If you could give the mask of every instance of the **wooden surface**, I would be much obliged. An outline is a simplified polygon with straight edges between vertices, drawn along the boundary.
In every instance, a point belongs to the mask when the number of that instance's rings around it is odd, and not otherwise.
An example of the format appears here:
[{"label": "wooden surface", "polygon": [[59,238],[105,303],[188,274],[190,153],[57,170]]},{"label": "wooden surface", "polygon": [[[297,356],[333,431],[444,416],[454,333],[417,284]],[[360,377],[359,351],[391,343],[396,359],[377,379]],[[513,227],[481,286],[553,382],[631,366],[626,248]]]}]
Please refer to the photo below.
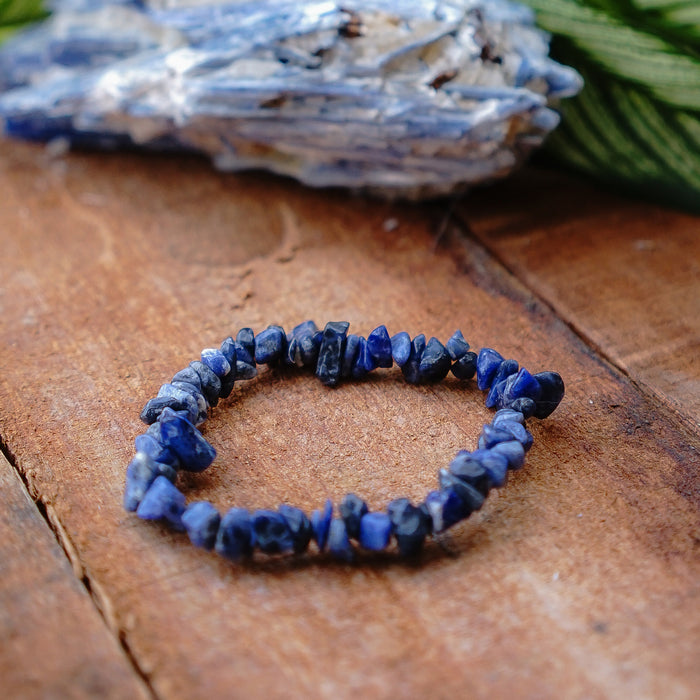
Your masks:
[{"label": "wooden surface", "polygon": [[[284,180],[259,176],[222,176],[195,159],[79,154],[52,162],[40,147],[3,142],[0,157],[0,232],[4,265],[0,285],[0,437],[13,466],[3,461],[2,507],[9,514],[18,497],[12,470],[17,470],[50,519],[73,567],[52,557],[50,583],[37,576],[21,516],[2,520],[16,546],[4,559],[26,579],[26,600],[16,605],[17,576],[0,578],[4,629],[23,629],[31,599],[54,608],[50,592],[62,584],[85,603],[80,581],[89,589],[94,607],[80,647],[62,643],[76,628],[50,625],[37,637],[29,620],[23,637],[0,646],[1,668],[16,667],[4,689],[10,698],[58,696],[75,656],[105,654],[104,676],[116,696],[132,697],[142,682],[154,698],[387,697],[692,698],[700,684],[700,556],[697,402],[698,368],[692,349],[698,345],[697,218],[609,197],[569,180],[526,174],[524,195],[507,183],[461,202],[450,219],[444,203],[420,206],[379,203],[341,193],[313,192]],[[427,549],[419,565],[402,565],[392,556],[364,557],[353,567],[318,558],[262,560],[238,567],[191,547],[183,537],[122,512],[121,491],[142,404],[178,369],[240,326],[291,325],[305,319],[348,319],[356,331],[367,333],[376,325],[446,338],[459,326],[475,347],[489,344],[533,370],[557,369],[568,383],[561,410],[533,428],[537,440],[526,465],[478,514]],[[366,381],[327,391],[311,377],[264,373],[217,407],[204,431],[220,453],[210,471],[184,480],[188,498],[208,497],[220,506],[266,507],[285,501],[310,509],[355,490],[377,508],[398,495],[420,498],[436,484],[436,472],[460,448],[471,447],[488,416],[479,393],[450,380],[437,387],[409,387],[391,370]],[[35,657],[52,649],[54,661],[35,674]],[[132,667],[117,683],[109,680],[126,658]],[[76,677],[75,696],[94,692]],[[36,654],[25,652],[24,639],[34,640]],[[632,261],[635,273],[614,273]]]}]

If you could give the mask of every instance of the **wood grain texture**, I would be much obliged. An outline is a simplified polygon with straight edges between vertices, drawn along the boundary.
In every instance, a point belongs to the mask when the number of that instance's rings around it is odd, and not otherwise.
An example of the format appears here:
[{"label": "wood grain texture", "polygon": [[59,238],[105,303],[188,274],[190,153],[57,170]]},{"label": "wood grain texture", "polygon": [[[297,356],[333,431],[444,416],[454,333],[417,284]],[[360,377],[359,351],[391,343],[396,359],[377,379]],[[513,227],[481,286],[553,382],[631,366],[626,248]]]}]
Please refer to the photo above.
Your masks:
[{"label": "wood grain texture", "polygon": [[41,698],[47,700],[73,698],[148,698],[145,688],[114,638],[107,629],[81,583],[75,576],[64,554],[11,465],[0,454],[0,675],[3,697],[8,700]]},{"label": "wood grain texture", "polygon": [[545,171],[528,171],[505,183],[463,201],[458,209],[480,241],[598,350],[658,398],[673,407],[691,426],[700,426],[700,218],[647,203],[613,197],[571,177]]},{"label": "wood grain texture", "polygon": [[[122,635],[158,697],[314,697],[590,697],[691,698],[700,681],[699,587],[697,435],[596,357],[547,307],[539,303],[476,244],[452,228],[437,251],[433,234],[443,213],[436,209],[376,203],[338,193],[308,191],[280,179],[216,175],[198,160],[76,154],[54,163],[35,147],[5,143],[0,158],[1,218],[6,261],[1,293],[0,432],[37,495],[57,513],[116,633]],[[533,370],[556,368],[567,380],[568,394],[559,412],[534,427],[536,441],[527,467],[442,543],[430,544],[419,566],[406,566],[389,556],[366,557],[355,567],[319,558],[265,560],[238,567],[189,546],[187,539],[121,511],[121,491],[142,404],[179,368],[238,327],[279,323],[287,327],[306,318],[349,320],[363,334],[378,324],[445,337],[460,326],[475,346],[490,344]],[[436,484],[436,472],[460,448],[472,446],[488,414],[477,391],[450,381],[436,387],[409,387],[391,370],[366,381],[327,391],[314,378],[265,372],[216,408],[204,431],[221,455],[208,472],[184,480],[188,498],[208,497],[220,506],[266,507],[284,500],[309,509],[354,490],[378,508],[395,496],[423,497]]]}]

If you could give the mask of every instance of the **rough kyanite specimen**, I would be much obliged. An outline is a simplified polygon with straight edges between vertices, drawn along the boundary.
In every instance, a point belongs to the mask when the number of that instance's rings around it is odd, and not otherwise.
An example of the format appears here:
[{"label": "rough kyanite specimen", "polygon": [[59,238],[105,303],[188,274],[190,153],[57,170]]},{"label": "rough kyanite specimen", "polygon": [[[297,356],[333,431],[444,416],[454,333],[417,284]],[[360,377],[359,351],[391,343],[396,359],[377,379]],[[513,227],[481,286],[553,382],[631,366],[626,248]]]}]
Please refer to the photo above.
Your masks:
[{"label": "rough kyanite specimen", "polygon": [[522,161],[560,121],[554,109],[559,99],[577,94],[583,85],[578,73],[548,58],[549,37],[534,26],[534,13],[527,8],[504,0],[299,0],[137,2],[53,0],[54,13],[45,23],[7,41],[0,54],[0,114],[6,133],[39,140],[61,136],[76,144],[194,150],[208,155],[223,170],[262,168],[294,177],[310,185],[365,188],[390,196],[424,197],[445,194],[471,184],[504,176]]}]

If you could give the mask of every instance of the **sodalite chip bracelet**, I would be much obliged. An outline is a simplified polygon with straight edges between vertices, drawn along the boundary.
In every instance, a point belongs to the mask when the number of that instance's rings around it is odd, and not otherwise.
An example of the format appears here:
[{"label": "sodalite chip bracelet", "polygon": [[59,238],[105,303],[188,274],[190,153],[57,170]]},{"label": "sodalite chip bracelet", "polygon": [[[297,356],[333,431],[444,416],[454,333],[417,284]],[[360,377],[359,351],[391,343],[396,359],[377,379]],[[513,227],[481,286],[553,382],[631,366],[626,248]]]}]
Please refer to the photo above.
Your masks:
[{"label": "sodalite chip bracelet", "polygon": [[[136,454],[127,469],[124,508],[147,520],[164,520],[175,530],[186,531],[192,543],[236,561],[252,555],[256,549],[267,554],[304,553],[313,539],[319,551],[329,550],[337,559],[351,561],[355,555],[353,540],[364,550],[380,551],[388,548],[393,537],[401,556],[413,556],[421,550],[426,536],[442,532],[481,508],[490,490],[505,485],[507,471],[521,468],[534,439],[525,426],[527,419],[549,417],[564,396],[564,384],[559,374],[550,371],[533,374],[488,347],[475,354],[459,330],[445,344],[421,334],[412,339],[403,331],[391,337],[382,324],[365,338],[348,332],[348,322],[329,322],[321,332],[313,321],[305,321],[287,335],[282,328],[273,324],[256,336],[249,327],[224,340],[220,347],[202,350],[201,358],[175,374],[144,407],[140,417],[150,427],[135,439]],[[185,497],[175,485],[178,471],[202,472],[213,462],[216,452],[196,427],[205,421],[209,409],[231,394],[236,380],[249,380],[257,375],[257,365],[289,365],[313,370],[324,385],[332,387],[347,379],[360,379],[377,367],[388,368],[396,362],[408,382],[414,384],[439,382],[451,371],[458,380],[476,379],[478,389],[486,392],[486,407],[497,409],[491,423],[484,426],[475,451],[459,451],[447,468],[438,470],[439,488],[427,494],[423,502],[415,505],[404,497],[391,501],[383,512],[370,512],[366,503],[355,494],[346,495],[338,505],[336,517],[331,500],[309,517],[299,508],[285,504],[274,510],[249,511],[235,506],[222,515],[211,503],[204,501],[186,504]]]}]

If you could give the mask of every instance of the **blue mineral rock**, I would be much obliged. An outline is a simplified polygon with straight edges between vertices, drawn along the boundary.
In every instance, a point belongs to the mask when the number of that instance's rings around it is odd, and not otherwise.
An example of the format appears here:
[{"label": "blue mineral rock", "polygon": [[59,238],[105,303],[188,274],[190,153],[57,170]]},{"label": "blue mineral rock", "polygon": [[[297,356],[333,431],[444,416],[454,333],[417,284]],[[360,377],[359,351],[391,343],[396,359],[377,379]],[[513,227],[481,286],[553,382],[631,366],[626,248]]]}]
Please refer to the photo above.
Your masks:
[{"label": "blue mineral rock", "polygon": [[290,552],[294,549],[294,537],[284,516],[277,511],[267,510],[257,510],[252,514],[251,522],[255,545],[265,554],[276,554]]},{"label": "blue mineral rock", "polygon": [[136,511],[137,516],[143,519],[152,520],[164,519],[176,530],[184,529],[181,517],[185,509],[185,497],[165,476],[158,476],[151,485],[139,505]]},{"label": "blue mineral rock", "polygon": [[318,187],[338,186],[367,189],[385,196],[419,198],[448,194],[473,184],[504,176],[525,159],[558,124],[557,101],[580,92],[582,80],[576,72],[549,59],[549,36],[535,27],[532,10],[506,0],[262,0],[251,2],[171,0],[167,3],[103,0],[53,0],[53,15],[40,25],[11,37],[0,50],[0,118],[6,134],[33,139],[64,138],[71,144],[105,148],[125,147],[203,152],[222,170],[267,169]]},{"label": "blue mineral rock", "polygon": [[359,543],[365,549],[375,551],[381,551],[387,548],[389,543],[393,528],[391,520],[388,514],[379,512],[374,512],[363,515],[360,521],[359,536]]},{"label": "blue mineral rock", "polygon": [[393,363],[391,340],[385,325],[381,325],[372,331],[367,338],[367,348],[375,362],[376,367],[385,368],[391,367]]},{"label": "blue mineral rock", "polygon": [[350,562],[354,559],[354,551],[349,538],[345,522],[342,518],[336,518],[331,521],[328,538],[328,551],[336,558],[343,561]]},{"label": "blue mineral rock", "polygon": [[161,415],[159,426],[160,437],[159,442],[165,447],[170,449],[178,458],[181,468],[187,471],[200,472],[207,468],[213,461],[216,455],[214,448],[207,442],[199,431],[194,425],[171,410],[166,408]]},{"label": "blue mineral rock", "polygon": [[313,528],[309,519],[301,509],[287,504],[283,504],[279,506],[278,511],[285,520],[293,541],[293,549],[295,553],[301,553],[306,550],[313,536]]},{"label": "blue mineral rock", "polygon": [[182,516],[182,522],[188,534],[190,540],[195,546],[210,550],[214,548],[221,520],[221,517],[217,509],[210,503],[206,501],[200,501],[189,504]]},{"label": "blue mineral rock", "polygon": [[246,509],[235,507],[227,511],[221,520],[215,544],[215,552],[233,561],[238,561],[253,554],[254,539],[250,514]]}]

